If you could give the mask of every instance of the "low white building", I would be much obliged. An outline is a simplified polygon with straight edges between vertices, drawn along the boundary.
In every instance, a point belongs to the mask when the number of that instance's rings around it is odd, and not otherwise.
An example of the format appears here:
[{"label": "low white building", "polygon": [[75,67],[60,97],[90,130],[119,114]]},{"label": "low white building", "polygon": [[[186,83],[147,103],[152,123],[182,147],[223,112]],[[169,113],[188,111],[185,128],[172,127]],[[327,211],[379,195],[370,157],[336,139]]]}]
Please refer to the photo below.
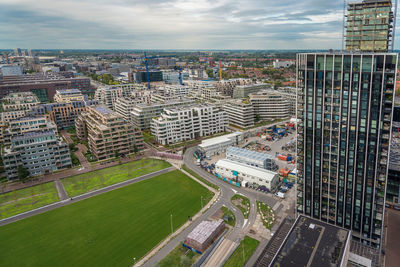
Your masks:
[{"label": "low white building", "polygon": [[215,174],[221,178],[225,178],[241,184],[244,187],[247,183],[252,184],[256,184],[260,186],[264,186],[270,190],[274,190],[278,186],[279,182],[279,178],[277,173],[268,170],[250,166],[246,164],[241,163],[226,159],[220,159],[215,165]]},{"label": "low white building", "polygon": [[295,64],[295,62],[293,61],[279,61],[278,59],[273,62],[273,67],[277,69],[280,68],[287,68]]},{"label": "low white building", "polygon": [[198,147],[202,152],[204,154],[207,156],[212,156],[217,154],[224,153],[229,146],[234,146],[238,145],[241,140],[242,140],[243,134],[242,132],[236,132],[234,133],[233,133],[217,137],[204,140],[202,142]]},{"label": "low white building", "polygon": [[214,134],[224,132],[228,126],[226,113],[214,106],[198,105],[193,106],[187,106],[176,108],[168,108],[164,110],[160,117],[152,119],[150,129],[156,140],[160,143],[164,145],[180,142]]},{"label": "low white building", "polygon": [[258,152],[242,148],[236,147],[229,147],[226,151],[226,158],[230,160],[249,165],[253,167],[256,167],[265,169],[273,171],[277,169],[277,166],[275,162],[275,157],[269,154],[265,153]]}]

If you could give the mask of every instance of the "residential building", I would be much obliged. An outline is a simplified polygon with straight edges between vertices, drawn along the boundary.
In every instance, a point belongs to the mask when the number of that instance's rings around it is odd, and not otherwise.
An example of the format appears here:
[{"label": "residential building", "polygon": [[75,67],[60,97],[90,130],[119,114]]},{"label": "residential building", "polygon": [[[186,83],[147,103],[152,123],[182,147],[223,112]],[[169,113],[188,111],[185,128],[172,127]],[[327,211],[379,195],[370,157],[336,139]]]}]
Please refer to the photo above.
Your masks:
[{"label": "residential building", "polygon": [[400,106],[395,106],[393,113],[393,118],[391,126],[392,126],[392,139],[390,147],[390,152],[388,172],[388,177],[386,193],[386,202],[393,204],[400,204]]},{"label": "residential building", "polygon": [[275,162],[275,157],[269,154],[265,153],[258,152],[237,147],[232,146],[227,148],[226,153],[226,158],[230,160],[238,162],[252,166],[273,171],[277,170],[278,167]]},{"label": "residential building", "polygon": [[68,89],[66,90],[56,90],[56,93],[54,97],[54,101],[57,102],[62,102],[69,103],[73,101],[84,101],[85,99],[84,95],[82,94],[80,90],[76,89]]},{"label": "residential building", "polygon": [[175,143],[215,134],[225,131],[228,125],[227,120],[226,113],[214,106],[196,105],[194,106],[186,106],[174,108],[165,108],[164,110],[158,118],[153,118],[151,122],[151,132],[154,136],[156,141],[164,145]]},{"label": "residential building", "polygon": [[225,152],[228,147],[233,146],[237,146],[242,141],[243,137],[243,133],[239,132],[234,132],[236,133],[233,133],[204,140],[202,142],[198,147],[199,149],[204,155],[209,156],[218,155]]},{"label": "residential building", "polygon": [[148,104],[137,104],[133,109],[131,117],[134,125],[142,130],[150,130],[150,123],[152,118],[160,116],[165,107],[166,108],[175,107],[193,104],[196,102],[185,98],[177,101],[165,102],[159,102]]},{"label": "residential building", "polygon": [[143,94],[142,89],[143,91],[143,87],[139,85],[135,84],[122,84],[118,85],[106,86],[101,86],[96,90],[95,95],[95,99],[96,99],[102,104],[113,110],[115,109],[115,105],[117,100],[122,97],[138,97]]},{"label": "residential building", "polygon": [[246,164],[231,160],[227,159],[221,159],[216,162],[215,167],[215,175],[220,178],[224,178],[230,180],[234,184],[238,183],[242,186],[247,186],[251,184],[253,185],[264,186],[269,190],[272,191],[278,186],[279,182],[279,177],[277,173],[264,169],[250,166]]},{"label": "residential building", "polygon": [[365,1],[352,2],[348,2],[346,21],[346,50],[351,51],[386,52],[393,46],[393,36],[394,19],[391,0],[363,0]]},{"label": "residential building", "polygon": [[250,102],[249,101],[235,100],[234,101],[230,101],[224,104],[223,108],[226,112],[228,117],[228,121],[229,125],[231,125],[239,127],[243,129],[245,129],[254,126],[254,120],[255,116],[254,113],[254,109]]},{"label": "residential building", "polygon": [[250,79],[237,78],[237,79],[222,80],[215,83],[215,85],[216,89],[224,95],[232,97],[233,95],[234,88],[237,86],[244,85],[248,85],[253,84],[253,81]]},{"label": "residential building", "polygon": [[142,99],[140,98],[126,97],[121,97],[117,99],[115,103],[115,112],[117,113],[123,117],[125,121],[131,121],[131,113],[133,110],[135,106],[135,105],[143,103]]},{"label": "residential building", "polygon": [[312,218],[300,214],[284,239],[282,244],[272,259],[272,262],[256,264],[256,266],[326,266],[336,267],[357,266],[363,266],[361,260],[348,265],[348,261],[354,259],[354,254],[350,253],[351,231],[332,225],[328,224]]},{"label": "residential building", "polygon": [[92,95],[94,94],[94,89],[90,85],[90,78],[70,78],[73,77],[72,72],[60,72],[58,73],[43,73],[27,74],[16,76],[4,76],[0,81],[0,99],[10,93],[27,92],[33,92],[38,97],[41,102],[46,102],[53,101],[56,90],[73,89],[79,89],[83,94]]},{"label": "residential building", "polygon": [[264,91],[254,94],[250,94],[249,100],[253,107],[255,116],[259,118],[260,120],[265,121],[277,119],[290,118],[290,105],[289,101],[284,98],[281,94],[271,91]]},{"label": "residential building", "polygon": [[22,75],[22,68],[21,66],[13,65],[2,65],[4,66],[0,66],[0,70],[3,76],[13,76]]},{"label": "residential building", "polygon": [[3,98],[1,103],[2,107],[2,112],[0,113],[0,117],[1,121],[4,126],[12,120],[20,118],[26,116],[29,111],[35,106],[40,103],[40,102],[36,95],[30,92],[24,92],[22,93],[12,93]]},{"label": "residential building", "polygon": [[244,85],[240,86],[236,86],[233,90],[233,98],[237,99],[240,98],[245,98],[250,95],[248,94],[255,93],[256,93],[262,90],[269,89],[273,89],[273,85],[271,84],[264,83],[262,84]]},{"label": "residential building", "polygon": [[9,180],[18,179],[18,166],[22,165],[28,170],[31,176],[35,176],[53,172],[65,168],[72,166],[68,145],[58,135],[54,124],[48,121],[43,117],[38,117],[34,118],[29,117],[21,118],[12,122],[10,126],[7,130],[7,135],[5,145],[3,148],[2,157],[5,170]]},{"label": "residential building", "polygon": [[351,230],[354,239],[369,245],[380,247],[382,241],[386,186],[388,173],[389,153],[394,92],[398,60],[397,53],[354,53],[305,53],[297,55],[298,112],[297,117],[300,122],[297,125],[297,165],[298,199],[297,212]]},{"label": "residential building", "polygon": [[181,85],[169,85],[164,87],[164,93],[167,94],[178,96],[186,96],[189,92],[189,86]]},{"label": "residential building", "polygon": [[76,118],[83,112],[85,111],[87,106],[97,105],[99,104],[97,100],[88,100],[86,95],[83,101],[60,102],[52,103],[40,104],[33,108],[28,114],[35,116],[41,116],[39,115],[45,116],[56,124],[58,130],[68,129],[69,128],[74,127]]},{"label": "residential building", "polygon": [[141,131],[134,127],[134,125],[129,122],[125,121],[123,117],[104,106],[91,106],[75,120],[75,125],[78,139],[87,139],[90,151],[97,160],[102,160],[120,155],[126,155],[137,151],[143,149],[144,146]]}]

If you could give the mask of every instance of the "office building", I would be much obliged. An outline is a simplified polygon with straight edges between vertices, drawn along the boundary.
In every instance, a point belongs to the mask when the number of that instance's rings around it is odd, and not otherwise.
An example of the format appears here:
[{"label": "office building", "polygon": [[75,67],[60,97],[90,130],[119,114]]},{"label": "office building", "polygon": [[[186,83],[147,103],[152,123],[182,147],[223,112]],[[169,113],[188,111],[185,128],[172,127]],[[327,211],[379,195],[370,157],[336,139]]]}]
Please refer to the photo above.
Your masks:
[{"label": "office building", "polygon": [[252,166],[273,171],[275,171],[278,167],[275,162],[275,157],[269,154],[265,153],[258,152],[232,146],[227,148],[226,153],[226,159],[238,162]]},{"label": "office building", "polygon": [[230,181],[234,184],[238,183],[242,186],[247,186],[251,184],[265,187],[271,191],[277,187],[279,183],[279,177],[277,173],[264,169],[251,166],[246,164],[231,160],[227,159],[222,159],[217,161],[215,165],[215,175],[222,179],[226,179]]},{"label": "office building", "polygon": [[249,99],[250,102],[253,107],[255,116],[259,118],[261,121],[265,121],[277,119],[290,118],[290,103],[285,97],[278,93],[271,91],[263,91],[258,93],[250,94]]},{"label": "office building", "polygon": [[17,57],[21,57],[22,55],[21,49],[19,48],[14,48],[14,56]]},{"label": "office building", "polygon": [[[168,84],[178,84],[180,83],[180,79],[179,77],[180,75],[178,71],[162,71],[163,81]],[[185,81],[189,79],[189,73],[185,71],[182,71],[181,76],[182,74],[182,81]]]},{"label": "office building", "polygon": [[256,93],[262,90],[271,89],[269,90],[273,89],[273,85],[264,83],[265,84],[258,84],[248,85],[236,86],[233,90],[233,98],[239,99],[240,98],[245,98],[250,95],[248,94],[255,93]]},{"label": "office building", "polygon": [[386,186],[387,182],[393,101],[398,59],[396,53],[305,53],[297,55],[298,112],[297,117],[299,121],[297,142],[298,174],[298,200],[297,211],[317,219],[351,230],[354,239],[377,247],[381,245],[384,215]]},{"label": "office building", "polygon": [[79,89],[84,94],[90,95],[94,94],[94,90],[90,85],[90,78],[69,78],[73,74],[69,72],[60,72],[58,73],[44,73],[26,74],[18,76],[4,76],[0,81],[0,99],[10,93],[27,92],[33,92],[38,97],[41,102],[47,102],[52,101],[57,90],[74,89]]},{"label": "office building", "polygon": [[150,129],[156,141],[164,145],[175,143],[215,134],[225,131],[228,125],[227,120],[226,113],[214,106],[197,105],[193,106],[188,106],[173,108],[165,108],[159,117],[152,119]]},{"label": "office building", "polygon": [[18,179],[18,166],[22,165],[28,170],[31,176],[37,176],[46,173],[50,173],[64,168],[68,168],[72,166],[68,145],[58,136],[54,124],[48,121],[43,117],[38,117],[34,118],[29,117],[21,118],[13,122],[7,132],[7,141],[3,148],[2,157],[6,173],[9,180]]},{"label": "office building", "polygon": [[[150,82],[158,82],[163,81],[163,75],[161,71],[149,71],[149,76]],[[138,83],[143,83],[148,82],[147,78],[147,74],[146,71],[139,71],[141,72],[136,72],[134,78],[135,76],[135,81]]]},{"label": "office building", "polygon": [[393,46],[392,33],[393,35],[393,22],[394,20],[392,8],[392,0],[363,0],[365,1],[353,2],[348,2],[345,33],[346,43],[346,50],[351,51],[381,52],[385,52],[389,50],[389,48]]},{"label": "office building", "polygon": [[228,117],[228,121],[229,125],[231,125],[239,127],[243,129],[245,129],[254,126],[254,120],[255,116],[253,107],[249,101],[235,100],[234,101],[230,101],[224,104],[223,108],[226,112]]},{"label": "office building", "polygon": [[11,65],[4,65],[0,67],[1,74],[4,76],[15,76],[22,75],[22,68],[21,66]]},{"label": "office building", "polygon": [[75,125],[78,139],[86,139],[89,145],[90,151],[97,160],[102,160],[115,157],[119,155],[125,155],[136,152],[143,149],[144,146],[141,131],[134,127],[134,125],[129,122],[125,121],[123,117],[104,106],[91,106],[75,120]]},{"label": "office building", "polygon": [[54,97],[54,102],[62,102],[69,103],[73,101],[84,101],[85,99],[84,95],[82,94],[80,90],[76,89],[70,89],[66,90],[56,90],[56,93]]},{"label": "office building", "polygon": [[152,118],[160,116],[160,115],[165,108],[168,108],[181,106],[194,104],[195,102],[194,100],[184,99],[180,99],[182,100],[167,102],[159,102],[148,104],[137,104],[133,109],[131,113],[131,118],[134,125],[142,130],[150,130],[150,123]]},{"label": "office building", "polygon": [[392,204],[400,204],[400,106],[395,106],[394,108],[392,126],[392,139],[390,147],[390,152],[388,172],[388,177],[386,193],[386,202]]}]

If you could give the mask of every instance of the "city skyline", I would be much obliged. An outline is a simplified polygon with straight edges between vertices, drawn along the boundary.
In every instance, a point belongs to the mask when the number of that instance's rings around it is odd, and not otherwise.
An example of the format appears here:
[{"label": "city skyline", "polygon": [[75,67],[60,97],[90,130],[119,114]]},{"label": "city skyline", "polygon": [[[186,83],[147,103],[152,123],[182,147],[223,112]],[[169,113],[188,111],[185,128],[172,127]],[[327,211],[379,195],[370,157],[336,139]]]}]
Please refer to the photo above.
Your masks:
[{"label": "city skyline", "polygon": [[328,2],[312,0],[306,0],[294,3],[286,0],[274,3],[256,0],[246,1],[245,5],[239,1],[162,1],[116,1],[94,1],[90,0],[80,1],[46,1],[34,2],[30,0],[0,0],[0,34],[7,37],[0,41],[0,49],[19,47],[30,47],[34,49],[144,49],[341,49],[343,2],[338,0]]}]

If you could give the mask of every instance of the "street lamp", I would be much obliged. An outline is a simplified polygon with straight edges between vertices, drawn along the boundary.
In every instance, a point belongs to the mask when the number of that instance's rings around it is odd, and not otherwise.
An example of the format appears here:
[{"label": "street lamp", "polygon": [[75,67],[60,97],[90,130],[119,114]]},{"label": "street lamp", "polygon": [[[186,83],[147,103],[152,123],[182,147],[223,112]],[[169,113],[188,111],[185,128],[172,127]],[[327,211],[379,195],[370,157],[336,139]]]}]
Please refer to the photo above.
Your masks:
[{"label": "street lamp", "polygon": [[172,218],[172,214],[170,215],[171,227],[171,235],[173,232],[173,227]]},{"label": "street lamp", "polygon": [[136,258],[134,256],[133,261],[134,259],[134,266],[136,263]]},{"label": "street lamp", "polygon": [[203,210],[203,197],[201,195],[201,206]]}]

